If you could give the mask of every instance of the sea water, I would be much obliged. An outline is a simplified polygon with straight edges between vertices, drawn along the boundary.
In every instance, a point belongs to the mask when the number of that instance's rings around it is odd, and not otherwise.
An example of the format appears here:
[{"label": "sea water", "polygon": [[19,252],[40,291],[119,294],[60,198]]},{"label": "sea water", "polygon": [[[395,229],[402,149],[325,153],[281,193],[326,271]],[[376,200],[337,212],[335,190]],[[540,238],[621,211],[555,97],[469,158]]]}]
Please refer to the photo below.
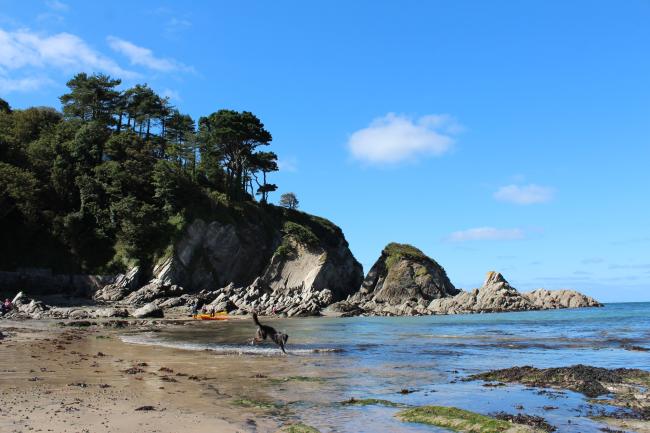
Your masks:
[{"label": "sea water", "polygon": [[[453,406],[485,414],[492,414],[500,411],[543,416],[561,432],[599,432],[602,425],[590,420],[589,416],[609,408],[590,404],[583,395],[570,391],[558,393],[516,385],[501,387],[484,387],[481,381],[462,381],[468,375],[511,366],[559,367],[580,364],[611,368],[623,367],[650,370],[650,352],[628,350],[631,345],[650,348],[650,303],[618,303],[598,308],[467,315],[398,317],[309,318],[268,321],[272,326],[289,334],[288,356],[301,356],[304,368],[312,375],[324,378],[317,396],[312,388],[302,394],[290,385],[271,390],[274,399],[292,404],[299,419],[318,428],[323,432],[441,431],[445,430],[397,421],[393,416],[399,409],[381,406],[346,406],[338,403],[351,397],[384,399],[408,405],[436,405]],[[161,345],[191,350],[211,350],[215,356],[281,356],[273,345],[253,346],[249,343],[255,327],[250,322],[232,321],[224,323],[201,323],[188,327],[168,328],[158,333],[126,335],[123,340],[132,343]],[[403,388],[413,392],[402,394]]]}]

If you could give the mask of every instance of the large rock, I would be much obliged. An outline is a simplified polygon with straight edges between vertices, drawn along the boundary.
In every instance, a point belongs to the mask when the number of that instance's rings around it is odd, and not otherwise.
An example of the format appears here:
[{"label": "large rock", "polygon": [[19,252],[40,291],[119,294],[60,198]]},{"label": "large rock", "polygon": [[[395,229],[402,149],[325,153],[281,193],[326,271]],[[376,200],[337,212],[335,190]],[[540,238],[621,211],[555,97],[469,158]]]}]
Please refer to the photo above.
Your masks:
[{"label": "large rock", "polygon": [[418,249],[410,245],[391,243],[384,248],[381,255],[366,276],[359,291],[347,299],[332,306],[332,310],[348,315],[364,311],[370,314],[395,315],[403,315],[422,314],[431,300],[447,297],[458,293],[441,266]]},{"label": "large rock", "polygon": [[441,266],[418,249],[412,246],[404,244],[390,243],[384,249],[380,257],[372,267],[362,284],[361,292],[371,296],[376,302],[383,302],[393,305],[398,305],[410,300],[417,302],[422,299],[429,300],[441,298],[456,294],[458,292],[448,278],[445,271]]},{"label": "large rock", "polygon": [[491,271],[487,275],[485,281],[480,289],[475,289],[470,292],[463,291],[453,297],[435,300],[429,304],[428,310],[436,314],[449,314],[491,312],[518,311],[531,310],[536,308],[514,288],[510,285],[500,273]]},{"label": "large rock", "polygon": [[[377,263],[370,272],[360,291],[344,301],[333,304],[327,309],[344,316],[361,315],[415,315],[438,314],[462,314],[521,311],[562,308],[594,307],[601,306],[597,301],[576,291],[568,290],[551,291],[542,289],[522,294],[509,284],[507,280],[498,272],[489,271],[481,288],[470,291],[456,291],[456,295],[439,296],[433,299],[424,296],[408,297],[412,293],[419,294],[413,282],[404,276],[405,265],[397,265],[394,269],[400,271],[401,277],[396,279],[405,283],[405,288],[391,288],[390,293],[409,294],[403,297],[395,296],[386,297],[372,296],[380,285],[380,294],[384,287],[384,282],[389,272],[385,272],[382,263]],[[428,293],[441,294],[434,290]]]},{"label": "large rock", "polygon": [[134,292],[133,292],[123,299],[123,302],[132,305],[140,305],[151,302],[157,299],[167,297],[176,297],[181,295],[185,292],[183,288],[175,285],[167,285],[158,280],[153,280],[153,281]]},{"label": "large rock", "polygon": [[133,313],[134,318],[160,318],[164,317],[163,310],[157,304],[152,302],[142,307],[137,309]]},{"label": "large rock", "polygon": [[112,282],[98,290],[93,297],[95,300],[104,301],[115,301],[120,300],[139,287],[141,276],[141,272],[140,267],[136,266],[124,274],[118,274]]},{"label": "large rock", "polygon": [[469,292],[462,291],[457,295],[450,298],[435,300],[427,307],[432,314],[451,314],[520,311],[563,308],[596,307],[603,306],[593,299],[578,292],[570,290],[562,290],[552,291],[541,289],[522,294],[510,285],[500,273],[491,271],[487,275],[482,287]]},{"label": "large rock", "polygon": [[576,291],[567,289],[555,290],[539,289],[522,294],[535,308],[542,309],[580,308],[585,307],[602,307],[602,304],[590,297]]}]

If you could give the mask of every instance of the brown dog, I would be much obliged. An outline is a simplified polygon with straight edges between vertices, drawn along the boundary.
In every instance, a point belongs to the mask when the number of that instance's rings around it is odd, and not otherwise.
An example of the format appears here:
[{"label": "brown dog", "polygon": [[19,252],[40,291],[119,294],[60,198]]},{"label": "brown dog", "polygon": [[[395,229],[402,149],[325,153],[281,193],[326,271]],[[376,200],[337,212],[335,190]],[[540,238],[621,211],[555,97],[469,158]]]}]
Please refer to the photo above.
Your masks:
[{"label": "brown dog", "polygon": [[286,354],[285,345],[288,339],[288,335],[284,333],[276,331],[272,326],[264,325],[259,322],[257,314],[254,311],[252,315],[254,321],[257,326],[256,334],[251,343],[252,344],[258,343],[263,341],[269,338],[274,342],[281,348],[282,352]]}]

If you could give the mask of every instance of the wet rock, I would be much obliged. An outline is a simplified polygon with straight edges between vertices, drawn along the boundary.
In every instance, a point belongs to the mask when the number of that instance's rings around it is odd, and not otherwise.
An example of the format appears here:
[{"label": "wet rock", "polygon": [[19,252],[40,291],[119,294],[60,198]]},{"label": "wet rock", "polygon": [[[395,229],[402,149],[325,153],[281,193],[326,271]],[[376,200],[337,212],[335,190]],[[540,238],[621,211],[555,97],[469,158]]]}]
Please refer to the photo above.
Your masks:
[{"label": "wet rock", "polygon": [[572,390],[583,394],[589,397],[596,397],[610,393],[606,385],[611,384],[622,384],[633,380],[650,381],[650,373],[643,370],[622,368],[616,369],[610,369],[580,365],[575,365],[570,367],[551,368],[541,369],[529,366],[515,367],[478,374],[470,376],[464,380],[477,380],[498,381],[523,384],[536,387],[554,387]]},{"label": "wet rock", "polygon": [[152,303],[147,304],[142,307],[137,309],[133,312],[133,316],[137,318],[163,318],[164,314],[163,310],[159,306],[152,302]]},{"label": "wet rock", "polygon": [[507,421],[513,423],[530,426],[545,432],[553,432],[558,429],[550,424],[542,417],[523,414],[510,414],[503,412],[499,412],[494,415],[495,419]]}]

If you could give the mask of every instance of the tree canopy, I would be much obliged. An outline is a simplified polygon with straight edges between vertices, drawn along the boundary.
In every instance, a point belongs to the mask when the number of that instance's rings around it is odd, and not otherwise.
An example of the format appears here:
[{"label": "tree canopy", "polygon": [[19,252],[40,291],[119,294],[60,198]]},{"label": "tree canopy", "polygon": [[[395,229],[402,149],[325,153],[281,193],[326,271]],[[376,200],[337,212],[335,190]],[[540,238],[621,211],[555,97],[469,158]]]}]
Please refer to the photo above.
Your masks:
[{"label": "tree canopy", "polygon": [[[143,83],[121,91],[121,80],[102,74],[79,73],[67,82],[68,92],[61,96],[62,111],[47,107],[14,109],[4,100],[0,99],[0,236],[5,244],[0,249],[0,269],[11,269],[22,265],[38,266],[41,258],[47,256],[49,261],[44,264],[62,271],[112,271],[132,264],[150,262],[160,255],[187,219],[202,206],[218,200],[226,200],[230,203],[260,200],[263,204],[278,186],[268,182],[268,175],[278,170],[276,153],[267,150],[273,138],[258,117],[249,111],[218,110],[195,121]],[[58,263],[51,263],[51,257],[57,257]]]},{"label": "tree canopy", "polygon": [[286,207],[286,208],[294,210],[298,208],[299,202],[297,196],[292,192],[288,192],[290,193],[286,193],[282,194],[279,202],[280,206]]}]

